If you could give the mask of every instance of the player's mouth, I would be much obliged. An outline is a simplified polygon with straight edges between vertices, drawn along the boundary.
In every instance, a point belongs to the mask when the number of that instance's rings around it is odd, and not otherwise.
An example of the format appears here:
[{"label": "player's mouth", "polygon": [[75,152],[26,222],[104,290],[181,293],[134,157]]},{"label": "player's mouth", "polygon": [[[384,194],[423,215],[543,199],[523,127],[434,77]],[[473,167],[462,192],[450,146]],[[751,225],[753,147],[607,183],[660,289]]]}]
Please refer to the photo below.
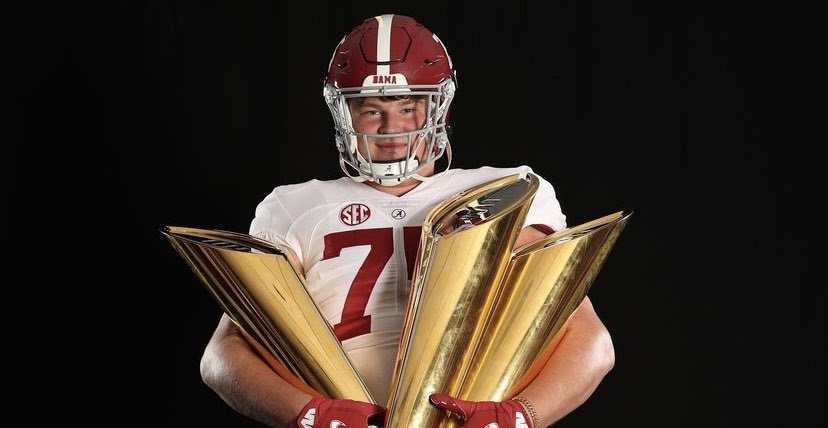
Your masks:
[{"label": "player's mouth", "polygon": [[376,146],[379,155],[382,155],[383,157],[390,156],[395,156],[400,157],[406,155],[408,148],[408,144],[405,142],[400,143],[392,142],[383,142],[381,143],[377,143]]}]

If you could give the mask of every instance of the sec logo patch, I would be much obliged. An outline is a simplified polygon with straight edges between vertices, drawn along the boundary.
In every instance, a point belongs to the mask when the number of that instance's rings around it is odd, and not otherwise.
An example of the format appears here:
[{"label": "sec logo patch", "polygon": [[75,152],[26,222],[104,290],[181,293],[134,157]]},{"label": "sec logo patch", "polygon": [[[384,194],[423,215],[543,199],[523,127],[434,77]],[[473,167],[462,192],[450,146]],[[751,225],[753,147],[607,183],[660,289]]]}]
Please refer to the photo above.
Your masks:
[{"label": "sec logo patch", "polygon": [[360,224],[368,220],[371,214],[370,208],[363,204],[356,203],[348,205],[341,210],[340,215],[340,219],[345,225],[354,226]]}]

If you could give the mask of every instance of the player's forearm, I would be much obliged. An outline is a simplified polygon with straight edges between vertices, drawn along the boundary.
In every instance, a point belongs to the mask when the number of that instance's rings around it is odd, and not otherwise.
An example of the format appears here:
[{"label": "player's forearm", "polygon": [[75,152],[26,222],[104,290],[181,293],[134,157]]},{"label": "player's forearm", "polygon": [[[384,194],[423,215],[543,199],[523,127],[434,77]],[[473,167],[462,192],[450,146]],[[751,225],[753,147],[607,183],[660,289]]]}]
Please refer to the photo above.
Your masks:
[{"label": "player's forearm", "polygon": [[594,312],[591,304],[587,298],[569,322],[555,351],[536,379],[520,393],[529,400],[536,409],[540,423],[537,428],[545,427],[559,420],[577,408],[589,398],[606,375],[613,367],[615,360],[613,344],[608,331]]},{"label": "player's forearm", "polygon": [[276,374],[255,352],[241,335],[229,335],[218,338],[214,337],[208,345],[201,362],[201,372],[203,381],[221,397],[227,404],[240,413],[269,426],[285,427],[294,422],[301,409],[311,397],[291,385]]}]

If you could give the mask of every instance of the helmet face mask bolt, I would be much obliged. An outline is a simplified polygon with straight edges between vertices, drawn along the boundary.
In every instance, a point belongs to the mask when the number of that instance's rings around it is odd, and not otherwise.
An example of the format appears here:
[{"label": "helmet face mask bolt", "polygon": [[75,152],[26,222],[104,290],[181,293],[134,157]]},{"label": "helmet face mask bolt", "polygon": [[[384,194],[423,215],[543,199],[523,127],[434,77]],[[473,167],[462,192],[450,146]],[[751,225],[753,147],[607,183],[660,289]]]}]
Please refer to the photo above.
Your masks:
[{"label": "helmet face mask bolt", "polygon": [[[344,37],[337,46],[330,61],[323,89],[323,96],[333,118],[336,132],[335,139],[341,166],[346,175],[357,181],[369,181],[391,186],[410,178],[426,179],[419,173],[446,154],[450,165],[451,152],[448,137],[448,115],[456,87],[456,74],[446,49],[437,36],[412,18],[401,15],[381,15],[365,20]],[[354,99],[368,97],[422,97],[426,99],[427,112],[422,128],[412,131],[389,133],[365,133],[355,131],[351,111],[351,103]],[[368,154],[368,140],[373,141],[407,140],[406,156],[400,159],[377,161],[363,155],[358,149],[361,145]]]}]

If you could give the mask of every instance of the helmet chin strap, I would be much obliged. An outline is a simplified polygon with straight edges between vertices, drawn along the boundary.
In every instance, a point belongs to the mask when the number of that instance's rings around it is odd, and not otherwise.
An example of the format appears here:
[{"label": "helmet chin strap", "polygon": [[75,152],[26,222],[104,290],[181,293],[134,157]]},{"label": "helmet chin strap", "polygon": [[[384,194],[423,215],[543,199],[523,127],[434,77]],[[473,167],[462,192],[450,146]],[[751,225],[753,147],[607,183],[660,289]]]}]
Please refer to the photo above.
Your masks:
[{"label": "helmet chin strap", "polygon": [[374,162],[369,165],[375,182],[384,186],[394,186],[401,183],[407,179],[403,174],[407,165],[411,169],[416,169],[420,163],[417,156],[413,156],[409,160],[403,159],[398,161],[382,162]]},{"label": "helmet chin strap", "polygon": [[[415,155],[397,160],[385,161],[367,161],[358,150],[356,156],[361,164],[361,170],[364,181],[373,181],[383,186],[390,187],[395,186],[405,181],[410,177],[418,174],[409,174],[409,171],[416,171],[420,165],[421,161],[419,156]],[[415,151],[425,139],[423,133],[417,134],[416,141],[410,141],[411,137],[409,135],[409,148]]]}]

